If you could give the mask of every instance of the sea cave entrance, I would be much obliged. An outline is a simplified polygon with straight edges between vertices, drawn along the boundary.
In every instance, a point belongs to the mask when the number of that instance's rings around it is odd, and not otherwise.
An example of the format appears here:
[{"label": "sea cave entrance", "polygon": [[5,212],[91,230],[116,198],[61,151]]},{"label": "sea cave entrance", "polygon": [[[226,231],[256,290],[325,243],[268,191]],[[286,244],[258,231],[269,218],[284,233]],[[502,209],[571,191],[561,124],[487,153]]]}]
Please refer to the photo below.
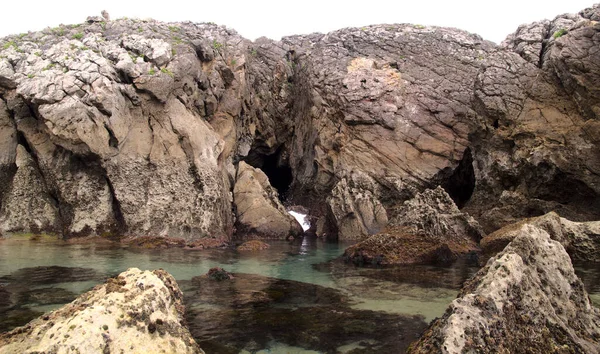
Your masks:
[{"label": "sea cave entrance", "polygon": [[278,192],[279,200],[283,203],[287,202],[293,178],[292,170],[289,165],[287,155],[283,147],[279,147],[274,153],[268,154],[262,154],[258,152],[251,151],[245,161],[252,166],[260,169],[266,174],[272,187],[274,187]]},{"label": "sea cave entrance", "polygon": [[455,203],[459,209],[462,209],[470,199],[474,191],[476,180],[474,171],[472,154],[470,148],[467,148],[464,153],[462,158],[459,164],[453,172],[442,185],[442,186]]}]

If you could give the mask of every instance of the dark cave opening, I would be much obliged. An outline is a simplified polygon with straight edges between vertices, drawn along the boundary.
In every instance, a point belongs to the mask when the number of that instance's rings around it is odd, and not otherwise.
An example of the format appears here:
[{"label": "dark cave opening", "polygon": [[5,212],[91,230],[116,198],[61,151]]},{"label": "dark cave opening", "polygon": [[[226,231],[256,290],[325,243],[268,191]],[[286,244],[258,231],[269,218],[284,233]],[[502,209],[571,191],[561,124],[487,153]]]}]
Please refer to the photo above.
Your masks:
[{"label": "dark cave opening", "polygon": [[459,209],[462,209],[472,196],[474,190],[476,181],[473,166],[473,160],[470,148],[467,148],[464,153],[462,159],[450,177],[442,184],[442,188],[446,191],[453,200]]},{"label": "dark cave opening", "polygon": [[278,192],[279,199],[282,203],[286,201],[289,195],[290,189],[293,179],[292,171],[285,157],[284,151],[281,147],[273,153],[268,155],[255,152],[251,152],[246,159],[246,162],[254,167],[262,170],[267,176],[272,187],[274,187]]}]

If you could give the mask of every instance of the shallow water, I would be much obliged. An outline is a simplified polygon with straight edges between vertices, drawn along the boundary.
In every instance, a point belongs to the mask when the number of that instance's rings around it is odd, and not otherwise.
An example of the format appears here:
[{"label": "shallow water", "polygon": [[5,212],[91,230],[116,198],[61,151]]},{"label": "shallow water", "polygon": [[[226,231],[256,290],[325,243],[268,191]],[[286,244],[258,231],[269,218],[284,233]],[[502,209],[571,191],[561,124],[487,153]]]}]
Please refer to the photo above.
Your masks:
[{"label": "shallow water", "polygon": [[[319,240],[305,239],[301,242],[270,242],[269,250],[254,252],[238,252],[231,250],[131,249],[109,244],[70,244],[48,237],[32,240],[27,237],[13,236],[0,241],[0,332],[9,330],[70,301],[77,295],[131,267],[149,270],[163,268],[176,278],[185,296],[187,311],[186,317],[193,335],[208,353],[355,353],[403,352],[407,345],[419,336],[433,318],[441,316],[464,282],[478,270],[474,267],[460,262],[448,267],[415,266],[383,269],[356,268],[336,260],[343,252],[345,245],[325,243]],[[600,293],[600,268],[581,268],[581,272],[593,298]],[[216,283],[200,276],[216,265],[236,274],[234,281]]]}]

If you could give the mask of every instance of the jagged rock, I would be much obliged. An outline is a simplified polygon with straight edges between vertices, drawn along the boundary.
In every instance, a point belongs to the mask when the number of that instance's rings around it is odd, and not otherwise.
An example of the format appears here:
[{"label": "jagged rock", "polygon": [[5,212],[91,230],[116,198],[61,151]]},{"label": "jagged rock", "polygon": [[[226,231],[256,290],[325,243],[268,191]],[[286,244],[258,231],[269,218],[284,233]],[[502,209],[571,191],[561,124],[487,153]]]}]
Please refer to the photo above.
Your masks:
[{"label": "jagged rock", "polygon": [[600,3],[575,14],[561,14],[551,21],[547,20],[520,26],[516,32],[508,36],[502,45],[516,52],[527,60],[556,74],[561,83],[577,103],[582,114],[589,118],[600,118],[600,107],[598,103],[600,99],[600,94],[596,84],[600,81],[598,62],[600,56],[595,49],[600,45],[600,41],[597,34],[600,29],[598,22],[600,11]]},{"label": "jagged rock", "polygon": [[17,86],[14,80],[14,75],[15,75],[14,71],[12,67],[8,61],[0,58],[0,86],[5,88],[12,89],[16,88]]},{"label": "jagged rock", "polygon": [[523,220],[517,223],[506,226],[485,237],[481,241],[481,245],[484,255],[483,260],[493,256],[500,251],[521,233],[521,227],[526,224],[533,225],[547,232],[552,239],[562,244],[573,260],[589,262],[600,262],[600,221],[584,222],[573,222],[561,217],[553,211],[542,216]]},{"label": "jagged rock", "polygon": [[350,174],[349,178],[343,178],[334,187],[327,201],[338,228],[338,238],[343,239],[363,239],[369,235],[375,234],[387,224],[388,220],[387,214],[385,209],[377,197],[378,191],[378,187],[374,180],[365,173],[358,172]]},{"label": "jagged rock", "polygon": [[81,296],[69,304],[10,332],[0,335],[0,353],[9,353],[35,351],[42,352],[56,352],[68,348],[72,351],[91,353],[123,352],[160,352],[203,353],[194,340],[186,327],[182,326],[184,313],[183,296],[173,277],[163,270],[147,271],[132,268]]},{"label": "jagged rock", "polygon": [[376,265],[411,264],[444,264],[456,260],[459,255],[478,250],[477,242],[484,236],[480,226],[473,218],[459,210],[449,196],[440,186],[433,190],[426,190],[392,211],[394,216],[385,230],[361,242],[346,249],[343,257],[346,261],[359,265],[367,264]]},{"label": "jagged rock", "polygon": [[[19,144],[27,146],[34,163],[32,167],[43,180],[34,187],[42,190],[39,197],[52,196],[42,208],[58,208],[60,217],[53,223],[46,223],[41,217],[28,224],[14,222],[15,214],[3,214],[4,227],[18,223],[23,231],[31,231],[30,225],[45,225],[42,231],[58,230],[67,235],[100,235],[106,232],[138,236],[151,234],[183,238],[187,241],[208,236],[230,238],[233,230],[229,177],[225,165],[232,163],[229,159],[218,160],[224,143],[204,119],[203,101],[210,98],[219,103],[223,92],[218,90],[222,79],[213,75],[211,93],[199,88],[195,81],[207,81],[208,73],[203,72],[194,52],[173,41],[170,28],[162,23],[122,20],[110,22],[58,27],[15,40],[2,51],[14,72],[15,90],[2,91],[2,108],[9,112],[7,128],[14,140],[7,139],[7,161],[2,184],[4,202],[25,205],[25,199],[10,201],[5,200],[13,184],[17,130],[20,137]],[[189,25],[190,36],[199,36],[203,29]],[[120,33],[133,33],[129,28],[144,28],[141,32],[121,38]],[[42,48],[35,44],[34,36],[43,37],[46,47]],[[152,62],[145,62],[139,55],[148,57]]]},{"label": "jagged rock", "polygon": [[287,213],[285,209],[279,200],[278,193],[269,183],[267,176],[260,170],[249,165],[241,160],[238,166],[237,178],[234,188],[234,203],[236,207],[237,227],[248,237],[284,239],[300,235],[303,231],[301,227],[294,217]]},{"label": "jagged rock", "polygon": [[95,23],[100,23],[105,21],[105,18],[100,16],[89,16],[86,18],[86,22],[90,24]]},{"label": "jagged rock", "polygon": [[562,245],[553,239],[543,230],[531,224],[523,224],[517,230],[518,236],[499,254],[488,262],[463,288],[457,299],[453,301],[444,316],[434,322],[419,341],[412,345],[408,353],[523,352],[539,353],[558,352],[598,353],[600,346],[600,310],[592,305],[582,283],[576,276],[569,257]]},{"label": "jagged rock", "polygon": [[466,213],[460,211],[448,194],[439,186],[435,189],[429,189],[417,194],[414,198],[407,201],[393,210],[394,218],[390,221],[390,225],[406,227],[411,229],[414,233],[427,235],[429,239],[444,242],[448,242],[457,245],[462,245],[468,249],[474,249],[485,234],[476,220]]}]

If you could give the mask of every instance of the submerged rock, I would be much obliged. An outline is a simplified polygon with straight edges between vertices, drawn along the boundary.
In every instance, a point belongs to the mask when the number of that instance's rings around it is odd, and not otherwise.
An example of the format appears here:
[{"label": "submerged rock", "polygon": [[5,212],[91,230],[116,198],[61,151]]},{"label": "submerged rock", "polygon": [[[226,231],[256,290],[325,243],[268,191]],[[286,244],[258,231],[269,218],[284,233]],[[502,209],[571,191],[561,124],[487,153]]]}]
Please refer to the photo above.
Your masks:
[{"label": "submerged rock", "polygon": [[132,268],[81,296],[69,304],[10,332],[0,335],[0,353],[10,353],[34,351],[39,352],[55,352],[62,348],[68,348],[72,351],[91,353],[121,352],[156,352],[203,353],[191,336],[187,328],[182,325],[184,313],[183,296],[173,277],[163,270],[147,271]]},{"label": "submerged rock", "polygon": [[244,351],[257,352],[275,342],[321,352],[334,353],[341,344],[364,342],[373,353],[402,353],[426,326],[422,317],[390,314],[382,312],[351,309],[348,297],[338,290],[313,284],[235,272],[233,280],[220,282],[212,281],[206,277],[194,277],[190,284],[186,284],[185,294],[187,307],[186,318],[191,332],[203,349],[211,353],[239,353]]},{"label": "submerged rock", "polygon": [[186,246],[186,241],[180,238],[166,237],[162,237],[143,236],[139,237],[132,237],[121,240],[122,243],[130,246],[151,249],[163,248],[182,247]]},{"label": "submerged rock", "polygon": [[94,269],[90,268],[51,266],[40,266],[36,267],[32,267],[22,268],[6,276],[0,277],[0,281],[17,284],[38,285],[51,284],[67,282],[88,281],[92,280],[97,281],[103,281],[106,277]]},{"label": "submerged rock", "polygon": [[264,250],[270,248],[270,245],[264,242],[257,240],[251,240],[245,242],[239,246],[237,248],[238,251],[253,251]]},{"label": "submerged rock", "polygon": [[229,280],[234,279],[233,275],[222,268],[218,267],[210,268],[206,275],[209,279],[218,281]]},{"label": "submerged rock", "polygon": [[592,305],[582,283],[576,276],[568,254],[560,243],[551,239],[548,233],[535,225],[525,224],[515,227],[516,237],[500,254],[489,260],[485,267],[478,272],[475,277],[466,283],[457,299],[453,301],[443,317],[435,321],[420,340],[413,345],[409,353],[463,353],[467,352],[548,353],[600,353],[600,310]]},{"label": "submerged rock", "polygon": [[478,250],[477,242],[482,238],[483,232],[477,222],[467,214],[460,211],[450,197],[442,188],[438,187],[434,190],[427,190],[422,193],[418,193],[414,198],[405,202],[393,211],[395,216],[390,221],[389,225],[384,231],[348,248],[343,256],[346,261],[359,265],[429,264],[443,264],[451,262],[457,259],[459,255],[473,252]]}]

